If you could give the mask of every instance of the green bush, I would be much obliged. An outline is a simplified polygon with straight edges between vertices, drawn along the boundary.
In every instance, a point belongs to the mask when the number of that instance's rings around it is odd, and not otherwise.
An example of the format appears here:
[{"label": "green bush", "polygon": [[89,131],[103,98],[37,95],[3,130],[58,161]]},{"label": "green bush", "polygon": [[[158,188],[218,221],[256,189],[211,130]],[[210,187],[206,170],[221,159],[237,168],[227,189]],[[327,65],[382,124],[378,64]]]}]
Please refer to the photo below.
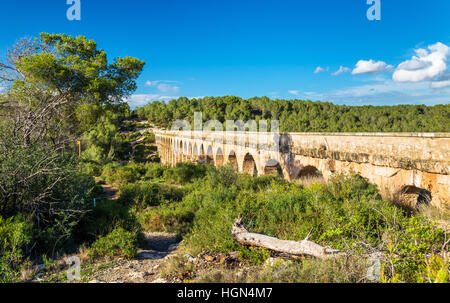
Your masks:
[{"label": "green bush", "polygon": [[135,149],[134,152],[132,159],[132,161],[139,163],[143,163],[147,162],[151,155],[154,154],[155,154],[155,149],[151,147],[149,147],[142,143],[138,144],[136,144],[134,148]]},{"label": "green bush", "polygon": [[122,228],[115,229],[109,234],[103,237],[100,237],[97,241],[93,243],[89,251],[89,255],[91,259],[97,259],[105,257],[124,257],[129,259],[134,258],[137,252],[137,247],[138,239],[136,233],[129,232]]},{"label": "green bush", "polygon": [[145,165],[146,172],[145,173],[145,179],[148,180],[154,179],[158,179],[162,178],[165,170],[166,169],[159,164],[151,163],[149,163]]},{"label": "green bush", "polygon": [[136,206],[137,209],[144,209],[149,206],[158,206],[161,202],[159,195],[159,188],[158,184],[154,183],[137,183],[135,184],[130,184],[123,186],[120,190],[121,194],[119,200],[122,204],[131,206],[132,205]]},{"label": "green bush", "polygon": [[144,209],[151,206],[157,206],[164,202],[181,201],[183,197],[184,193],[182,190],[176,187],[164,184],[159,184],[151,182],[143,182],[141,183],[129,184],[122,187],[120,191],[121,193],[119,200],[123,205],[133,206],[137,209]]},{"label": "green bush", "polygon": [[125,159],[131,154],[132,149],[130,143],[126,141],[126,136],[122,134],[116,124],[118,122],[113,120],[115,118],[106,115],[100,117],[99,122],[96,126],[86,134],[83,140],[87,146],[83,152],[83,160],[94,161],[100,164],[106,163],[110,161]]},{"label": "green bush", "polygon": [[[240,250],[244,259],[253,264],[259,264],[268,256],[242,247],[232,239],[230,230],[239,213],[243,215],[245,225],[250,231],[276,237],[280,239],[301,241],[309,234],[309,239],[321,245],[352,252],[355,257],[364,256],[375,250],[385,252],[387,268],[393,268],[395,272],[385,272],[386,276],[393,277],[398,274],[400,281],[417,281],[420,269],[426,254],[437,253],[445,243],[445,232],[436,228],[420,215],[413,216],[381,199],[376,187],[360,176],[354,175],[337,175],[328,185],[319,183],[303,188],[287,182],[275,176],[269,176],[254,178],[244,175],[237,175],[226,168],[217,169],[208,168],[206,176],[185,187],[186,195],[180,203],[164,203],[139,216],[139,220],[147,229],[168,230],[183,233],[187,250],[194,255],[204,251],[225,253]],[[348,280],[356,278],[349,273]],[[332,275],[339,275],[335,270]],[[357,267],[362,270],[363,264]]]},{"label": "green bush", "polygon": [[95,209],[86,216],[83,219],[78,225],[76,229],[76,238],[77,242],[83,242],[87,241],[89,242],[99,236],[103,236],[111,232],[116,228],[122,228],[131,231],[139,230],[139,226],[134,215],[132,213],[129,207],[123,205],[117,201],[102,200],[104,201],[98,201]]},{"label": "green bush", "polygon": [[240,255],[239,257],[242,261],[247,262],[252,265],[260,266],[264,264],[265,262],[271,255],[270,251],[266,249],[257,247],[240,247],[239,252],[240,250]]},{"label": "green bush", "polygon": [[280,120],[280,132],[450,132],[450,104],[432,106],[418,105],[376,106],[358,106],[336,105],[331,103],[302,100],[272,100],[266,97],[256,97],[248,99],[244,99],[234,96],[224,96],[220,97],[208,97],[196,99],[190,99],[182,97],[167,102],[155,101],[135,110],[142,119],[148,119],[153,125],[169,128],[175,120],[182,118],[193,122],[195,110],[202,112],[204,121],[216,119],[222,122],[229,120],[257,121],[262,120]]},{"label": "green bush", "polygon": [[53,195],[58,198],[59,202],[50,209],[51,215],[51,221],[46,222],[42,219],[39,225],[40,229],[35,234],[35,238],[38,243],[35,248],[35,252],[44,253],[49,255],[53,255],[58,251],[63,250],[69,252],[73,252],[76,248],[77,244],[74,237],[77,227],[80,222],[89,212],[92,208],[93,204],[93,198],[98,196],[102,190],[96,185],[93,177],[87,174],[79,173],[75,171],[67,175],[64,183],[57,184],[53,190]]},{"label": "green bush", "polygon": [[124,166],[120,166],[119,164],[115,163],[111,163],[104,166],[101,178],[104,179],[107,184],[115,185],[118,186],[137,182],[142,176],[146,172],[143,166],[136,163],[130,163]]},{"label": "green bush", "polygon": [[24,256],[22,248],[31,241],[32,236],[31,233],[31,225],[19,216],[5,220],[0,215],[0,283],[11,282],[17,282],[20,278],[20,265],[23,260]]},{"label": "green bush", "polygon": [[186,184],[196,179],[203,178],[206,174],[208,166],[204,165],[196,165],[192,163],[177,163],[176,167],[165,169],[163,176],[166,181],[177,184]]},{"label": "green bush", "polygon": [[155,135],[156,134],[152,133],[145,132],[144,134],[145,138],[143,142],[145,144],[154,144],[156,142]]},{"label": "green bush", "polygon": [[83,162],[81,168],[82,166],[82,172],[84,173],[98,177],[100,176],[102,172],[102,168],[101,165],[100,165],[95,162]]}]

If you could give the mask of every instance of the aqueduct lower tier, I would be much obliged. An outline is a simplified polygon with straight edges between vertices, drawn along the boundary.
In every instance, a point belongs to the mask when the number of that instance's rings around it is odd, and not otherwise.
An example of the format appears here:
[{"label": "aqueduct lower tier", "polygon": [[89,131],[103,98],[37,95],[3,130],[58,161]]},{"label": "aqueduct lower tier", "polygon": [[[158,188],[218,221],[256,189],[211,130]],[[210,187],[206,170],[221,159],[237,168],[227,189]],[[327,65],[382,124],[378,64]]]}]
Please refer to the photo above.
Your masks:
[{"label": "aqueduct lower tier", "polygon": [[274,174],[278,173],[283,174],[284,178],[290,181],[319,170],[326,181],[335,173],[346,172],[357,173],[366,178],[372,183],[377,185],[384,198],[398,201],[405,197],[414,197],[414,203],[431,203],[437,206],[450,205],[450,133],[291,133],[215,132],[156,131],[156,140],[162,164],[173,165],[182,162],[210,163],[219,166],[229,164],[239,171],[254,175]]}]

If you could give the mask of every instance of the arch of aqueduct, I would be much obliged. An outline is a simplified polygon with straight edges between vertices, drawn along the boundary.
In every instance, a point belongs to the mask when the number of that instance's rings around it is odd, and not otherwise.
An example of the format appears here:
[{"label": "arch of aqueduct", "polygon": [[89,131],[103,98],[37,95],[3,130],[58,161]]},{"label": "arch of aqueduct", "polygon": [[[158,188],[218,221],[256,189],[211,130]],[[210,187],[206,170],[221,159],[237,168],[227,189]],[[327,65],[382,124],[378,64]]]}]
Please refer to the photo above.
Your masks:
[{"label": "arch of aqueduct", "polygon": [[327,181],[334,173],[347,172],[357,173],[366,178],[372,183],[377,185],[384,198],[394,200],[403,195],[413,196],[415,201],[425,198],[436,206],[450,205],[450,134],[444,133],[321,133],[263,133],[241,132],[169,131],[156,131],[155,135],[162,164],[173,165],[182,162],[210,163],[219,166],[229,164],[239,171],[253,175],[282,173],[285,179],[291,181],[308,172],[319,170]]}]

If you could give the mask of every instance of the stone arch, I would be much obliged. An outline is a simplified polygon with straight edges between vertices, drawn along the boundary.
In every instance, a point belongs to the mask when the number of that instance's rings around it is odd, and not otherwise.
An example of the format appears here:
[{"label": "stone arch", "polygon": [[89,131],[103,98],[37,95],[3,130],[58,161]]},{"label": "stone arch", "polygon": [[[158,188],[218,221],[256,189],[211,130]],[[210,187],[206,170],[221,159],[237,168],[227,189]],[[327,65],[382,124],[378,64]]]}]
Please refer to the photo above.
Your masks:
[{"label": "stone arch", "polygon": [[307,166],[300,167],[299,171],[295,173],[294,171],[294,178],[291,179],[292,181],[301,186],[308,186],[317,183],[325,183],[326,181],[325,177],[324,176],[320,170],[315,166],[311,165],[307,165]]},{"label": "stone arch", "polygon": [[193,151],[192,151],[194,156],[196,157],[200,155],[200,153],[197,143],[194,143]]},{"label": "stone arch", "polygon": [[188,142],[184,141],[183,142],[183,151],[184,155],[188,156],[189,154],[188,146]]},{"label": "stone arch", "polygon": [[189,158],[192,158],[194,154],[193,149],[192,142],[189,142],[188,147],[188,152],[187,154]]},{"label": "stone arch", "polygon": [[252,176],[257,176],[258,173],[255,159],[254,158],[250,153],[247,153],[244,158],[242,168],[243,168],[243,172]]},{"label": "stone arch", "polygon": [[183,153],[183,141],[181,140],[177,141],[180,143],[177,144],[178,150],[178,152],[181,156]]},{"label": "stone arch", "polygon": [[203,144],[200,144],[199,147],[197,158],[197,163],[203,164],[206,163],[205,158],[205,153]]},{"label": "stone arch", "polygon": [[282,168],[279,162],[275,160],[271,159],[269,159],[266,163],[264,167],[264,175],[276,175],[282,177],[284,177],[284,173]]},{"label": "stone arch", "polygon": [[299,170],[299,172],[295,179],[298,179],[311,177],[321,177],[322,175],[322,174],[318,168],[314,166],[310,165],[308,165]]},{"label": "stone arch", "polygon": [[414,209],[419,209],[420,206],[430,205],[432,201],[432,196],[431,192],[425,189],[410,185],[405,186],[397,193],[397,197],[395,197],[396,202]]},{"label": "stone arch", "polygon": [[203,143],[201,146],[200,144],[200,150],[199,155],[201,156],[205,155],[205,151]]},{"label": "stone arch", "polygon": [[209,149],[210,147],[207,142],[203,142],[201,146],[202,146],[203,153],[201,154],[204,156],[210,155],[207,153],[213,150],[211,148],[211,150]]},{"label": "stone arch", "polygon": [[205,160],[206,164],[214,164],[214,158],[213,158],[214,156],[213,149],[211,145],[210,144],[207,148],[207,151],[205,155]]},{"label": "stone arch", "polygon": [[238,170],[239,169],[237,157],[235,152],[233,151],[235,150],[231,150],[229,153],[226,161],[227,165],[231,165],[232,168],[236,170]]},{"label": "stone arch", "polygon": [[221,147],[218,147],[215,154],[215,164],[217,167],[222,166],[223,166],[224,162],[224,157],[223,152]]}]

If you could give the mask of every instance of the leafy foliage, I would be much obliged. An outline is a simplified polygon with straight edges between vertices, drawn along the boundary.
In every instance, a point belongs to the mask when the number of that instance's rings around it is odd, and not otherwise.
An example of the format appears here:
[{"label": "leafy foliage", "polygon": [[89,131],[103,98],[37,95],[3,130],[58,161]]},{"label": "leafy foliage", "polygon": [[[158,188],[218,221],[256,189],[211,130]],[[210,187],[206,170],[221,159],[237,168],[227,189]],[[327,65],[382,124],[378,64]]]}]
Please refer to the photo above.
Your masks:
[{"label": "leafy foliage", "polygon": [[12,218],[5,220],[0,216],[0,283],[9,282],[16,282],[19,278],[20,270],[20,264],[24,255],[22,247],[30,242],[31,238],[31,225],[20,217]]},{"label": "leafy foliage", "polygon": [[136,255],[137,251],[137,243],[138,243],[136,234],[128,231],[122,228],[116,228],[111,233],[104,237],[99,238],[96,242],[93,243],[89,252],[89,256],[93,259],[108,257],[123,257],[131,259]]},{"label": "leafy foliage", "polygon": [[208,97],[200,99],[189,99],[184,97],[165,103],[158,100],[136,110],[139,117],[159,126],[169,128],[175,120],[184,119],[193,122],[194,112],[201,112],[203,121],[218,120],[222,123],[228,120],[258,121],[267,119],[270,129],[270,120],[280,120],[280,131],[287,132],[450,132],[450,104],[432,106],[416,105],[382,106],[351,106],[335,105],[331,103],[296,100],[271,100],[267,97],[244,99],[233,96],[225,96],[223,97]]},{"label": "leafy foliage", "polygon": [[[204,251],[226,253],[232,251],[240,251],[244,261],[254,264],[261,264],[268,257],[267,252],[243,247],[237,244],[231,237],[231,228],[238,214],[242,214],[246,221],[245,225],[253,232],[264,234],[287,240],[303,240],[308,234],[310,240],[322,245],[348,251],[360,262],[365,262],[362,257],[376,251],[382,251],[385,256],[385,278],[408,282],[415,282],[422,276],[424,261],[427,254],[441,252],[445,242],[445,231],[434,227],[425,217],[418,214],[412,216],[400,209],[381,199],[376,187],[357,175],[337,175],[328,185],[319,183],[304,187],[299,187],[275,176],[269,176],[252,178],[246,175],[236,175],[228,167],[216,169],[211,168],[204,177],[185,187],[186,195],[181,202],[160,204],[139,214],[138,219],[144,229],[177,231],[184,234],[185,246],[190,253],[194,255]],[[353,274],[349,274],[348,281],[356,279]],[[365,264],[356,269],[359,275]],[[300,270],[299,275],[304,277],[305,272]],[[443,275],[435,270],[434,275]]]},{"label": "leafy foliage", "polygon": [[[132,57],[117,58],[108,64],[106,53],[97,47],[96,43],[81,36],[75,38],[64,34],[52,34],[42,33],[37,39],[21,39],[8,53],[4,64],[0,64],[1,84],[5,88],[0,97],[0,188],[0,220],[21,216],[25,217],[32,228],[27,241],[33,249],[28,249],[22,257],[45,253],[53,256],[58,252],[73,250],[77,246],[74,242],[76,231],[84,217],[91,212],[93,198],[98,194],[94,178],[86,173],[100,173],[99,165],[126,155],[129,148],[119,131],[119,123],[131,113],[124,101],[136,88],[136,80],[144,66],[144,62]],[[75,143],[85,132],[88,149],[84,155],[87,166],[80,166]],[[18,237],[13,251],[18,253],[7,258],[19,259],[19,248],[26,243]],[[0,240],[9,243],[8,237],[2,234]],[[16,226],[19,231],[20,226],[7,221],[6,225]]]}]

